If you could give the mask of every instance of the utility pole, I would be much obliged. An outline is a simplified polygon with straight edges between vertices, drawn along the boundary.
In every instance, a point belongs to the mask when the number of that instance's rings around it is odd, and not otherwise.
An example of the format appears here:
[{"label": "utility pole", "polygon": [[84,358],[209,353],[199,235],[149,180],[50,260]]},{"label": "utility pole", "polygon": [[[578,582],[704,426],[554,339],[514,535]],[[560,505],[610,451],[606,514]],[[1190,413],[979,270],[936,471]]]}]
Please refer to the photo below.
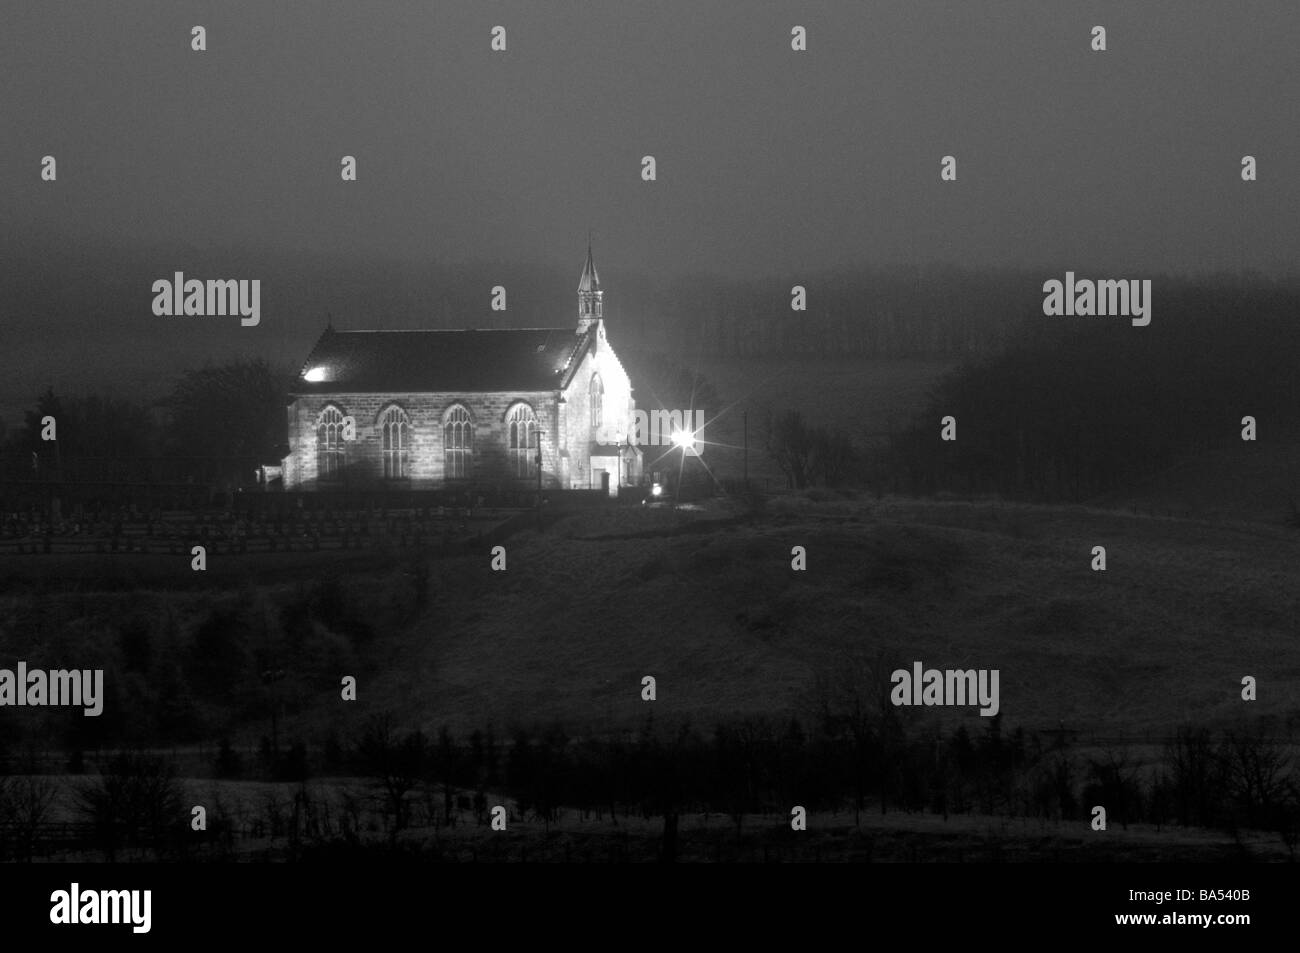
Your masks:
[{"label": "utility pole", "polygon": [[541,442],[542,432],[536,429],[536,441],[537,449],[535,457],[535,463],[537,474],[537,496],[536,501],[537,521],[538,529],[541,530],[542,520],[542,455]]},{"label": "utility pole", "polygon": [[743,473],[744,483],[747,488],[748,485],[748,438],[747,415],[747,410],[742,412],[743,430]]},{"label": "utility pole", "polygon": [[272,735],[271,739],[272,773],[276,771],[279,761],[278,736],[278,694],[276,690],[276,683],[284,678],[286,673],[283,669],[273,669],[265,670],[261,675],[263,682],[269,686],[271,695],[271,725]]}]

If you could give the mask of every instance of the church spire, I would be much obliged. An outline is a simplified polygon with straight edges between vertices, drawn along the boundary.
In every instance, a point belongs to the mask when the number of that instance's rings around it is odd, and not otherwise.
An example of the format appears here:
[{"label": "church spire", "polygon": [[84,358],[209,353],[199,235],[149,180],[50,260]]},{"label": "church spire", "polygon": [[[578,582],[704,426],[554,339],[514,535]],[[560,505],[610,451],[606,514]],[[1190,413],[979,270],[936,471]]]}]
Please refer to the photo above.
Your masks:
[{"label": "church spire", "polygon": [[603,318],[603,293],[593,259],[589,234],[587,256],[578,287],[579,322],[578,327],[579,333],[585,332],[591,324]]}]

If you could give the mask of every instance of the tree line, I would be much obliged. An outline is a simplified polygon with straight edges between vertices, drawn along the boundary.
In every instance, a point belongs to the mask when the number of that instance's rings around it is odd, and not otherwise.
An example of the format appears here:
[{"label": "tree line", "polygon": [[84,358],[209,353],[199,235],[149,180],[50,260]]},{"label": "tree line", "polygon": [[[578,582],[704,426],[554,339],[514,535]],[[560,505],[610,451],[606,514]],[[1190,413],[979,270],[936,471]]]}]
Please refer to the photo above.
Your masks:
[{"label": "tree line", "polygon": [[[999,352],[976,357],[940,381],[922,411],[882,447],[819,427],[796,410],[787,410],[766,423],[766,449],[793,486],[861,487],[917,495],[937,492],[988,493],[1034,501],[1080,501],[1124,487],[1187,459],[1218,451],[1300,444],[1300,374],[1300,327],[1293,320],[1300,298],[1281,286],[1224,284],[1208,286],[1174,285],[1156,296],[1152,325],[1134,329],[1127,320],[1111,318],[1045,319],[1041,315],[1021,326],[1021,337]],[[943,439],[944,419],[952,417],[951,440]],[[1253,420],[1254,441],[1242,440],[1251,425]]]},{"label": "tree line", "polygon": [[[1294,445],[1300,441],[1300,377],[1300,328],[1295,324],[1296,296],[1270,287],[1213,287],[1168,291],[1156,298],[1152,325],[1135,329],[1122,320],[1086,318],[1078,328],[1044,323],[1021,344],[968,367],[942,382],[924,413],[891,447],[895,471],[913,493],[942,489],[991,492],[1024,499],[1078,501],[1119,488],[1199,454],[1233,448],[1245,452],[1257,447]],[[941,418],[956,418],[956,441],[939,440]],[[1249,416],[1256,424],[1255,442],[1243,441]]]},{"label": "tree line", "polygon": [[[1097,806],[1105,808],[1107,828],[1133,825],[1271,832],[1293,859],[1300,832],[1300,780],[1289,741],[1260,730],[1181,726],[1150,759],[1118,748],[1081,749],[1053,732],[1004,732],[999,715],[972,731],[963,725],[950,732],[910,725],[889,710],[827,710],[814,719],[754,717],[719,723],[706,732],[684,725],[664,729],[647,720],[639,732],[620,738],[571,735],[561,724],[477,730],[457,739],[445,727],[433,735],[406,727],[391,712],[370,717],[354,741],[327,752],[295,743],[301,761],[293,778],[237,761],[224,744],[210,771],[214,777],[289,780],[301,785],[291,804],[268,805],[269,816],[250,825],[254,836],[309,833],[319,844],[400,846],[407,834],[459,825],[488,826],[494,807],[505,804],[510,821],[542,823],[544,830],[574,820],[625,829],[662,819],[661,858],[672,859],[682,815],[717,815],[742,836],[750,825],[788,824],[795,804],[812,813],[844,815],[860,827],[865,812],[997,816],[1091,825]],[[183,855],[198,841],[189,835],[191,816],[175,761],[154,751],[124,749],[106,753],[96,769],[72,780],[68,800],[84,846],[102,849],[110,860],[125,848]],[[31,860],[59,798],[59,786],[45,776],[0,774],[0,859]],[[321,803],[314,806],[304,784],[317,772],[368,782],[370,794],[363,802],[346,793],[333,825],[320,823]],[[209,804],[214,833],[236,837],[235,817],[218,802]]]},{"label": "tree line", "polygon": [[[151,402],[94,394],[66,397],[48,387],[25,413],[21,426],[0,429],[0,457],[6,479],[34,479],[42,475],[104,480],[117,473],[132,482],[247,481],[249,468],[281,459],[287,442],[286,400],[291,377],[260,358],[237,360],[182,372],[164,398]],[[123,468],[113,464],[155,464]]]}]

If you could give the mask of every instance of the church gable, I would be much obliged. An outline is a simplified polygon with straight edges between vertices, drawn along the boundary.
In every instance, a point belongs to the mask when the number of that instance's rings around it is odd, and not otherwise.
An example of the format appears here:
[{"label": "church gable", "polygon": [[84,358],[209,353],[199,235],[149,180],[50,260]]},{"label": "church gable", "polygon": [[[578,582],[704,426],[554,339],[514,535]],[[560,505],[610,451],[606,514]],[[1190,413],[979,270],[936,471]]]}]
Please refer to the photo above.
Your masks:
[{"label": "church gable", "polygon": [[574,434],[583,429],[590,430],[590,443],[609,444],[626,443],[631,430],[632,411],[634,407],[631,383],[625,370],[602,332],[591,334],[590,346],[583,351],[581,359],[577,360],[562,395],[562,402],[568,412]]}]

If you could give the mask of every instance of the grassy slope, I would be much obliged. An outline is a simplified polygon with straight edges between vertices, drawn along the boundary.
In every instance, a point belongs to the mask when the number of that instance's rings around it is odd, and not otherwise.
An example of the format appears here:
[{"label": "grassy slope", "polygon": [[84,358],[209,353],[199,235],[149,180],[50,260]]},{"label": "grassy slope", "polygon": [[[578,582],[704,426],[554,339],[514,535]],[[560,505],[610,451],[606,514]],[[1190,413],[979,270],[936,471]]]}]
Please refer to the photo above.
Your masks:
[{"label": "grassy slope", "polygon": [[[794,500],[762,520],[703,534],[631,539],[583,538],[630,530],[615,514],[586,514],[510,541],[507,573],[490,573],[486,557],[445,564],[432,613],[409,628],[386,637],[378,650],[395,661],[367,689],[375,703],[418,714],[426,725],[476,726],[556,718],[577,729],[636,725],[651,708],[638,697],[642,674],[659,679],[655,718],[703,723],[731,714],[777,714],[804,709],[817,673],[845,672],[851,656],[888,652],[888,662],[1000,669],[1004,720],[1032,728],[1065,725],[1101,732],[1162,732],[1183,721],[1219,724],[1254,715],[1294,721],[1300,714],[1300,658],[1293,646],[1300,597],[1300,533],[1266,526],[1157,519],[1083,509],[904,502],[815,504]],[[1242,674],[1258,677],[1260,700],[1248,706],[1238,699]],[[1106,545],[1110,569],[1104,574],[1089,571],[1091,546]],[[808,547],[808,572],[790,570],[792,545]],[[637,523],[671,523],[671,511],[630,513]],[[936,709],[904,709],[910,719],[935,717]],[[962,713],[972,727],[984,726],[973,712]]]}]

